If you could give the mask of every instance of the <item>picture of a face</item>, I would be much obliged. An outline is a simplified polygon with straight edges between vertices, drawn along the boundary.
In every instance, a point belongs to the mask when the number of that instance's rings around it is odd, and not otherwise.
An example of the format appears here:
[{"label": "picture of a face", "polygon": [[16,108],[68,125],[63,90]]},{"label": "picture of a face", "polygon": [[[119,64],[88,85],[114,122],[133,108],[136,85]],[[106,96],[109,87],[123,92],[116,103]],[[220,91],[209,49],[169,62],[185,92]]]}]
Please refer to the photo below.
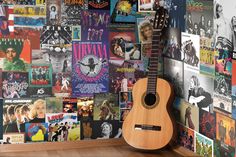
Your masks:
[{"label": "picture of a face", "polygon": [[45,116],[45,104],[43,103],[38,103],[36,107],[36,113],[38,118],[44,118]]},{"label": "picture of a face", "polygon": [[10,62],[11,62],[15,59],[17,55],[16,51],[12,48],[8,48],[6,51],[6,59]]},{"label": "picture of a face", "polygon": [[106,135],[106,136],[110,135],[111,131],[112,131],[110,125],[108,124],[104,124],[102,127],[102,134]]}]

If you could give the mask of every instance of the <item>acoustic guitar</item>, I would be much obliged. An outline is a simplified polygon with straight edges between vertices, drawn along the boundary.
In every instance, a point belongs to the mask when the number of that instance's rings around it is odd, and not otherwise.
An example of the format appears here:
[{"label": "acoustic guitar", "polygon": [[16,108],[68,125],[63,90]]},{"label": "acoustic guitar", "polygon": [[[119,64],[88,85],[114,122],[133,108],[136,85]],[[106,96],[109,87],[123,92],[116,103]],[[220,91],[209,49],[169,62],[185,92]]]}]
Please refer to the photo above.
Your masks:
[{"label": "acoustic guitar", "polygon": [[158,7],[156,13],[153,25],[153,32],[152,49],[148,74],[147,78],[141,79],[134,84],[133,91],[133,107],[123,123],[123,136],[126,142],[130,145],[134,147],[139,149],[150,150],[155,150],[160,149],[168,145],[172,138],[174,134],[174,124],[171,117],[170,110],[170,106],[174,99],[173,89],[171,85],[166,81],[162,79],[158,78],[158,60],[161,49],[160,39],[161,37],[163,28],[167,25],[167,20],[168,16],[167,11],[162,7]]}]

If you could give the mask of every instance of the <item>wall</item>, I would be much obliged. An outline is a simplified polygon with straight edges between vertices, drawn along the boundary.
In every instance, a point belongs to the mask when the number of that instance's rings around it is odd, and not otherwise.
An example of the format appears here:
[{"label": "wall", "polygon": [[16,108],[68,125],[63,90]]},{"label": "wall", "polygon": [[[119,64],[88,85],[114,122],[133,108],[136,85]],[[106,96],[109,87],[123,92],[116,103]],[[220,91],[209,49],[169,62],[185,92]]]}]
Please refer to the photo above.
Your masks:
[{"label": "wall", "polygon": [[[153,0],[149,1],[92,1],[49,0],[45,2],[40,0],[33,1],[15,0],[11,1],[4,1],[0,11],[1,15],[0,66],[2,73],[3,134],[3,143],[24,143],[54,141],[69,141],[108,138],[117,138],[121,136],[121,126],[122,122],[132,107],[132,86],[137,80],[146,76],[151,52],[152,31],[152,20],[155,14],[153,10]],[[232,0],[221,1],[205,0],[165,0],[164,4],[170,15],[168,28],[163,33],[163,59],[159,59],[159,74],[174,84],[176,96],[174,104],[174,111],[178,124],[178,136],[177,143],[203,156],[234,156],[235,150],[235,107],[234,103],[235,96],[234,87],[235,83],[234,78],[235,62],[232,57],[235,49],[235,19],[231,24],[235,11],[236,3]],[[215,13],[220,4],[223,9],[222,13]],[[204,19],[204,24],[199,23],[202,15]],[[133,49],[137,50],[133,55],[129,55]],[[147,31],[143,30],[143,25],[147,25]],[[13,48],[13,52],[7,48]]]}]

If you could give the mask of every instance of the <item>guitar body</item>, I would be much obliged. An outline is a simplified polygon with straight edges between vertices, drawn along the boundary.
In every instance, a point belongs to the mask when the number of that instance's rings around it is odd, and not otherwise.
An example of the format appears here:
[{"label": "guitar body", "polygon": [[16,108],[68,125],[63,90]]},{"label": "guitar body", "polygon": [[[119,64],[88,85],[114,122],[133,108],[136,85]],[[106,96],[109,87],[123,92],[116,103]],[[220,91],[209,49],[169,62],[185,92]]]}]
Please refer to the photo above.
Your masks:
[{"label": "guitar body", "polygon": [[133,88],[133,107],[123,123],[123,136],[127,143],[132,146],[139,149],[150,150],[154,150],[162,148],[166,146],[171,140],[174,134],[174,128],[173,124],[172,119],[169,113],[169,108],[172,103],[174,98],[173,93],[172,86],[168,82],[164,80],[159,78],[157,79],[156,98],[154,105],[148,106],[145,102],[146,92],[148,79],[146,78],[140,80],[136,82]]}]

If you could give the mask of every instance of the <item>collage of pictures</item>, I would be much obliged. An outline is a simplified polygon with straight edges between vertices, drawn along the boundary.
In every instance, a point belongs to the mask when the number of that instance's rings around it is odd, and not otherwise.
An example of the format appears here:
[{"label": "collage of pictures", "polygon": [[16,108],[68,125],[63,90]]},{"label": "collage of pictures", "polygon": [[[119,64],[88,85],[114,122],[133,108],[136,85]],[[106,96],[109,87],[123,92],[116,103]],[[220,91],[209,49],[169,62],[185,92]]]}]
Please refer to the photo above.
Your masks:
[{"label": "collage of pictures", "polygon": [[169,16],[167,28],[163,29],[161,33],[162,56],[158,61],[158,76],[164,78],[173,84],[176,97],[173,108],[178,125],[178,134],[177,143],[198,154],[205,157],[234,157],[236,148],[236,129],[236,28],[236,1],[232,0],[0,0],[0,83],[3,87],[0,91],[0,100],[3,119],[0,123],[0,138],[3,144],[14,144],[40,142],[74,141],[78,140],[120,138],[122,134],[122,123],[132,108],[133,104],[132,91],[133,86],[138,80],[148,76],[150,60],[152,55],[154,36],[153,23],[159,6],[164,7],[168,12]]}]

